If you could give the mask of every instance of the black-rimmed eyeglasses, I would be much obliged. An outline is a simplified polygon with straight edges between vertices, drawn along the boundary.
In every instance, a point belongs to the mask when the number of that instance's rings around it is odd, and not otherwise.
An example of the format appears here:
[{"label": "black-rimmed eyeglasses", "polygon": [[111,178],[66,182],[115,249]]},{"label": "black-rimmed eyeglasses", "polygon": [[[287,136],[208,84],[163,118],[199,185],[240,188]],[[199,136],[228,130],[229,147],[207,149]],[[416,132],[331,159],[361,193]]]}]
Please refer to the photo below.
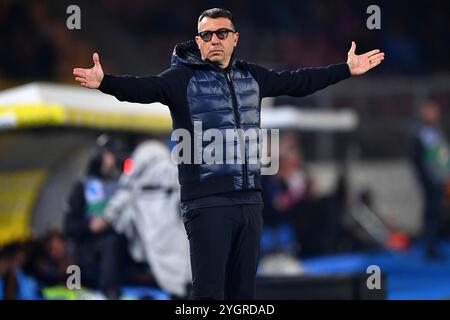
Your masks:
[{"label": "black-rimmed eyeglasses", "polygon": [[203,41],[207,42],[211,41],[213,34],[217,34],[215,35],[221,40],[227,39],[228,33],[235,33],[235,31],[226,28],[222,28],[215,31],[203,31],[198,33],[198,34]]}]

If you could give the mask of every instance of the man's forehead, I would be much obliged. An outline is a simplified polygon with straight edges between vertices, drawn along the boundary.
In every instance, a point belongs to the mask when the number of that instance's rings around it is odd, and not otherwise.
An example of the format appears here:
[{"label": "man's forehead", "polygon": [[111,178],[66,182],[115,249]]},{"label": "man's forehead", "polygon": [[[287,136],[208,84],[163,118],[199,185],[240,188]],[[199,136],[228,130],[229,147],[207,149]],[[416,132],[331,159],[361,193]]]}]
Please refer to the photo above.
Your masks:
[{"label": "man's forehead", "polygon": [[210,30],[212,31],[217,30],[221,28],[231,28],[231,21],[228,19],[223,17],[217,18],[204,17],[199,23],[198,25],[198,29],[199,31]]}]

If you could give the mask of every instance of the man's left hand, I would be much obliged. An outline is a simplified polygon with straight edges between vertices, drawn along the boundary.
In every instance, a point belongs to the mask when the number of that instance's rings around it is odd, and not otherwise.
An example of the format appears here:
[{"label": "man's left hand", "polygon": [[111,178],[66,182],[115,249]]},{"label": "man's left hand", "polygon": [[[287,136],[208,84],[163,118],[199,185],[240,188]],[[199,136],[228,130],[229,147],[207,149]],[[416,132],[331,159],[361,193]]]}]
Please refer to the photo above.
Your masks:
[{"label": "man's left hand", "polygon": [[371,69],[379,65],[384,59],[384,53],[377,49],[368,52],[360,55],[355,54],[356,49],[356,45],[353,40],[351,47],[348,53],[348,58],[347,63],[350,69],[351,75],[361,75],[365,73]]}]

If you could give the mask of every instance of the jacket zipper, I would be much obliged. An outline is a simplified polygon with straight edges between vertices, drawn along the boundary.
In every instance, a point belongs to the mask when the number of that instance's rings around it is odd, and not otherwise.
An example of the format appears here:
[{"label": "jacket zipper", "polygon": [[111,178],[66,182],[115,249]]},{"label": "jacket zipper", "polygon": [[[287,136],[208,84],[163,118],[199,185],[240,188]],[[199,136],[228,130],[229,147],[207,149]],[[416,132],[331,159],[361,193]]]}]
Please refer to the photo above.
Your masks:
[{"label": "jacket zipper", "polygon": [[[242,129],[241,125],[241,121],[238,109],[236,96],[235,92],[229,72],[227,72],[221,69],[225,74],[226,76],[227,83],[231,92],[234,118],[238,129]],[[247,154],[245,140],[243,135],[242,134],[242,136],[238,134],[238,140],[240,145],[244,147],[244,163],[242,164],[243,170],[243,190],[247,190]],[[241,130],[239,131],[243,134],[243,131]]]}]

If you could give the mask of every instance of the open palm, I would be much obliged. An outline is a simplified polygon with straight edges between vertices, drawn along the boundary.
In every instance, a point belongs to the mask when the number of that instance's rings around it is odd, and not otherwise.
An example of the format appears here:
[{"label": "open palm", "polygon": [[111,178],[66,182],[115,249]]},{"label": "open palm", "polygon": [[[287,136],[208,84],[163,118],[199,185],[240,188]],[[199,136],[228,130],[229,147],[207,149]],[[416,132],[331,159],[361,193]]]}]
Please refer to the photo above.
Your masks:
[{"label": "open palm", "polygon": [[384,59],[384,53],[377,49],[368,52],[360,55],[355,54],[356,49],[356,45],[353,40],[351,47],[348,53],[348,58],[347,63],[349,66],[352,75],[361,75],[365,73],[371,69],[379,65]]},{"label": "open palm", "polygon": [[73,73],[75,76],[75,80],[79,82],[84,87],[95,89],[99,88],[100,84],[103,79],[104,75],[99,59],[99,55],[94,52],[93,57],[94,66],[90,69],[76,68],[73,69]]}]

